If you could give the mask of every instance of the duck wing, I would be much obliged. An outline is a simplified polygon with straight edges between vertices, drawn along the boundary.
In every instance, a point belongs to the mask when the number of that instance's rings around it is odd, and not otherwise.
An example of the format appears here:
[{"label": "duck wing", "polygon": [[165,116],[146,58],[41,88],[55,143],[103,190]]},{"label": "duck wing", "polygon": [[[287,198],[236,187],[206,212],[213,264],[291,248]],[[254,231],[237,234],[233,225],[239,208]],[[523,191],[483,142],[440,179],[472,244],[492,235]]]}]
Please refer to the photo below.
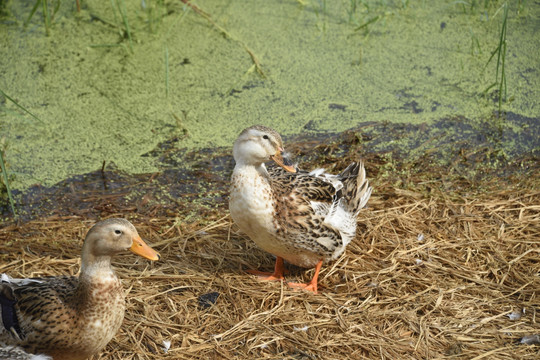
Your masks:
[{"label": "duck wing", "polygon": [[37,336],[41,336],[50,333],[50,329],[60,325],[69,327],[69,320],[74,318],[77,310],[73,305],[72,298],[77,289],[78,278],[70,276],[48,277],[36,279],[10,279],[6,281],[4,275],[0,284],[0,343],[7,345],[19,345],[24,344]]},{"label": "duck wing", "polygon": [[[302,170],[295,173],[287,172],[279,168],[269,167],[268,171],[274,199],[274,219],[278,237],[298,249],[302,249],[314,252],[325,258],[333,258],[337,250],[344,247],[343,229],[327,219],[332,219],[334,212],[338,209],[342,195],[340,182],[317,176]],[[355,229],[353,224],[353,234]]]},{"label": "duck wing", "polygon": [[294,197],[298,202],[307,203],[314,201],[327,203],[331,203],[336,200],[336,196],[340,196],[338,192],[342,187],[339,182],[333,182],[327,178],[314,175],[314,172],[307,172],[299,169],[296,173],[288,172],[277,166],[269,166],[267,170],[269,174],[272,189],[276,196],[276,201],[285,198]]},{"label": "duck wing", "polygon": [[12,346],[5,346],[0,348],[0,360],[53,360],[50,356],[39,354],[40,355],[31,354],[27,352],[20,348]]},{"label": "duck wing", "polygon": [[279,167],[271,166],[267,169],[274,199],[274,219],[278,233],[283,239],[289,238],[296,248],[308,249],[322,255],[332,258],[336,258],[356,235],[356,223],[359,212],[366,204],[371,194],[372,190],[365,175],[365,170],[362,162],[353,162],[343,172],[337,175],[326,173],[324,169],[319,169],[309,172],[299,170],[295,173],[285,171]]}]

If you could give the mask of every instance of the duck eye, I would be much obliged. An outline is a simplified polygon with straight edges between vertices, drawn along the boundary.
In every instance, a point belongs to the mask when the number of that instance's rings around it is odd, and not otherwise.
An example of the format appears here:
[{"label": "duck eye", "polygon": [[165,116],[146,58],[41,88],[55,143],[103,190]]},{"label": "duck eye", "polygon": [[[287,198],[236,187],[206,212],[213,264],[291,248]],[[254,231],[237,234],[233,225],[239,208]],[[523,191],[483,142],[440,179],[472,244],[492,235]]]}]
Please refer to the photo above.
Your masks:
[{"label": "duck eye", "polygon": [[263,135],[263,139],[269,140],[267,139],[269,139],[268,135]]},{"label": "duck eye", "polygon": [[115,229],[115,234],[119,235],[122,234],[122,231],[117,229],[116,231]]}]

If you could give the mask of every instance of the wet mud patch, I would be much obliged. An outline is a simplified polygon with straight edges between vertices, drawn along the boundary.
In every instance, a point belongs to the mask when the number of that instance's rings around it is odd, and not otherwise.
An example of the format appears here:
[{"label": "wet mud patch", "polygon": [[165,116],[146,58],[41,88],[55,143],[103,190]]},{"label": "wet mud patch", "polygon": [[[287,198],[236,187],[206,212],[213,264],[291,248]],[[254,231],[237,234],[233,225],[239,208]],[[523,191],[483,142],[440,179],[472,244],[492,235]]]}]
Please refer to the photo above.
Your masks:
[{"label": "wet mud patch", "polygon": [[[455,192],[477,190],[490,183],[519,184],[522,176],[538,173],[540,152],[540,123],[514,114],[508,114],[503,127],[498,125],[496,118],[488,120],[481,128],[460,117],[440,120],[432,125],[397,124],[369,122],[342,133],[320,133],[284,137],[285,145],[291,159],[306,169],[324,167],[338,173],[352,161],[363,160],[369,176],[376,188],[378,183],[389,182],[399,189],[427,192],[439,189]],[[192,221],[215,217],[227,212],[229,180],[234,164],[230,148],[208,148],[193,152],[179,147],[179,137],[172,137],[144,156],[157,157],[160,171],[134,175],[118,170],[114,164],[105,162],[102,169],[69,178],[51,187],[34,186],[23,193],[16,193],[17,210],[21,220],[49,217],[79,216],[95,219],[113,215],[142,214],[146,216],[167,216]],[[6,203],[2,208],[3,219],[12,218]]]}]

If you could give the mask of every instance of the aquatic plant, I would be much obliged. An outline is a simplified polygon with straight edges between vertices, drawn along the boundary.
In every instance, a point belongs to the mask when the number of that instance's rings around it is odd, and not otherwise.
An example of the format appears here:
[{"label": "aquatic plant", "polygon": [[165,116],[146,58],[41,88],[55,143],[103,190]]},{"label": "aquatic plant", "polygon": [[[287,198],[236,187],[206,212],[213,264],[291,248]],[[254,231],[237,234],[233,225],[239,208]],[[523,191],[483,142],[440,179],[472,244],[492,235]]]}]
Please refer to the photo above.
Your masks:
[{"label": "aquatic plant", "polygon": [[4,200],[3,192],[6,192],[13,215],[16,216],[14,200],[13,199],[10,186],[9,179],[6,167],[6,164],[4,160],[5,146],[4,138],[0,138],[0,169],[1,173],[0,188],[0,197]]},{"label": "aquatic plant", "polygon": [[502,8],[503,14],[502,23],[499,36],[499,43],[492,53],[485,66],[484,69],[488,66],[492,59],[497,55],[496,75],[495,82],[493,83],[484,90],[484,94],[487,94],[492,88],[496,86],[498,90],[498,108],[499,116],[501,113],[503,98],[505,102],[507,98],[507,88],[505,66],[506,62],[507,44],[506,38],[507,30],[508,4],[506,1],[497,11],[494,16],[495,17]]},{"label": "aquatic plant", "polygon": [[15,209],[15,203],[12,194],[8,176],[6,166],[4,159],[4,148],[0,149],[0,165],[2,176],[2,181],[4,185],[12,212],[15,217],[17,216]]},{"label": "aquatic plant", "polygon": [[6,16],[8,13],[6,7],[6,1],[0,0],[0,16]]},{"label": "aquatic plant", "polygon": [[25,28],[26,27],[41,4],[41,6],[43,15],[43,19],[46,33],[47,36],[50,36],[50,27],[55,15],[59,9],[61,4],[61,0],[53,1],[54,4],[52,12],[49,9],[48,0],[37,0],[28,17],[24,24]]},{"label": "aquatic plant", "polygon": [[471,55],[475,55],[475,49],[477,49],[478,54],[482,54],[480,43],[477,36],[476,35],[473,30],[472,27],[469,27],[469,31],[471,36]]},{"label": "aquatic plant", "polygon": [[151,33],[156,33],[156,29],[157,30],[163,16],[165,16],[167,13],[166,7],[163,0],[141,0],[141,6],[146,13],[147,17],[148,28]]},{"label": "aquatic plant", "polygon": [[192,9],[196,13],[204,18],[226,38],[230,39],[240,44],[244,49],[250,56],[254,65],[247,71],[250,72],[253,68],[262,78],[266,78],[266,76],[262,69],[260,62],[255,54],[242,40],[238,39],[228,32],[224,27],[220,25],[212,19],[210,14],[202,9],[196,5],[192,4],[189,0],[181,0],[187,7]]},{"label": "aquatic plant", "polygon": [[346,10],[349,16],[349,23],[352,23],[354,18],[354,16],[357,10],[358,4],[357,5],[357,0],[349,0],[350,2],[350,8]]},{"label": "aquatic plant", "polygon": [[15,105],[20,109],[22,110],[31,116],[35,119],[42,123],[43,123],[43,121],[35,115],[22,106],[15,100],[8,95],[1,89],[0,90],[0,95],[4,96],[4,97]]},{"label": "aquatic plant", "polygon": [[363,29],[367,29],[367,28],[370,24],[374,23],[382,18],[380,15],[378,15],[370,19],[361,25],[355,28],[354,31],[355,32],[356,32]]},{"label": "aquatic plant", "polygon": [[164,55],[165,75],[165,83],[166,97],[169,98],[169,53],[168,48],[165,44]]},{"label": "aquatic plant", "polygon": [[[409,5],[409,1],[402,0],[400,5],[389,7],[389,4],[386,2],[374,3],[370,4],[367,0],[363,0],[359,2],[365,10],[363,13],[364,17],[362,22],[358,21],[359,20],[354,21],[355,28],[354,28],[353,32],[356,33],[362,30],[364,35],[368,35],[371,31],[370,29],[371,25],[383,20],[387,17],[395,14],[400,11],[405,10]],[[351,0],[351,10],[357,7],[356,1]],[[350,17],[350,11],[348,11],[349,15]]]},{"label": "aquatic plant", "polygon": [[312,7],[314,13],[318,21],[318,22],[322,22],[322,27],[320,27],[320,30],[324,32],[326,31],[326,18],[328,14],[327,5],[326,0],[317,0],[317,4],[313,4]]},{"label": "aquatic plant", "polygon": [[126,6],[124,0],[111,0],[111,5],[115,19],[118,23],[116,11],[120,12],[121,21],[124,27],[123,31],[125,34],[127,36],[130,50],[133,52],[132,38],[132,34],[131,30],[127,16],[127,11]]},{"label": "aquatic plant", "polygon": [[[5,147],[2,145],[0,149],[0,165],[2,177],[2,181],[6,190],[11,209],[14,216],[16,216],[15,207],[15,203],[12,195],[9,178],[7,171],[6,163],[4,159],[5,151]],[[0,90],[0,95],[1,95],[11,102],[16,106],[43,124],[43,121],[24,107],[11,97],[5,93],[1,88]]]}]

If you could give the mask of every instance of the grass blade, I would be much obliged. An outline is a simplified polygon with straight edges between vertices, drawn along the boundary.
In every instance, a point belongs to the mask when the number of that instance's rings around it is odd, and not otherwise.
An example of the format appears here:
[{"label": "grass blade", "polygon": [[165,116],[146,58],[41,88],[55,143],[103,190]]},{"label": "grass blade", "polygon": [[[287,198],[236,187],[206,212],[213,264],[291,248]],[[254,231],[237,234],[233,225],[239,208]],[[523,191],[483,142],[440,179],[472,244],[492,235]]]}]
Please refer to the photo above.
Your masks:
[{"label": "grass blade", "polygon": [[363,24],[354,29],[354,32],[356,32],[366,27],[372,23],[373,23],[378,20],[379,20],[380,16],[378,15],[377,15]]},{"label": "grass blade", "polygon": [[3,156],[3,152],[4,151],[0,150],[0,166],[2,173],[4,185],[5,185],[10,205],[14,217],[18,217],[17,216],[15,209],[15,203],[12,194],[10,186],[6,168]]},{"label": "grass blade", "polygon": [[46,0],[42,0],[41,2],[43,6],[43,14],[46,32],[46,36],[50,36],[50,16],[48,8],[48,1]]},{"label": "grass blade", "polygon": [[127,17],[127,12],[124,0],[120,0],[120,2],[117,2],[122,18],[126,31],[131,52],[133,52],[132,39],[131,32],[129,24]]},{"label": "grass blade", "polygon": [[169,57],[168,48],[169,47],[165,46],[165,52],[164,56],[165,66],[165,76],[166,94],[166,98],[170,97],[169,96]]},{"label": "grass blade", "polygon": [[0,90],[0,94],[1,94],[9,100],[19,108],[43,124],[44,122],[35,115],[22,106],[16,101],[9,96],[1,89]]},{"label": "grass blade", "polygon": [[507,94],[506,82],[505,69],[505,59],[507,47],[506,40],[507,21],[508,11],[508,3],[504,3],[504,8],[503,23],[501,29],[501,33],[499,47],[500,48],[497,66],[497,79],[498,81],[499,65],[499,61],[500,59],[501,77],[499,87],[499,115],[501,111],[503,95],[506,102]]},{"label": "grass blade", "polygon": [[26,27],[37,10],[37,9],[40,4],[42,0],[37,0],[35,4],[28,17],[23,26]]},{"label": "grass blade", "polygon": [[505,60],[507,49],[507,42],[506,38],[507,28],[508,4],[506,1],[496,12],[494,16],[502,9],[503,11],[503,20],[499,37],[499,41],[498,45],[492,53],[485,66],[484,71],[496,54],[497,55],[496,74],[495,83],[489,86],[484,92],[486,94],[492,87],[497,86],[498,92],[498,109],[499,115],[501,114],[503,98],[506,102],[507,94],[507,87],[505,67]]}]

